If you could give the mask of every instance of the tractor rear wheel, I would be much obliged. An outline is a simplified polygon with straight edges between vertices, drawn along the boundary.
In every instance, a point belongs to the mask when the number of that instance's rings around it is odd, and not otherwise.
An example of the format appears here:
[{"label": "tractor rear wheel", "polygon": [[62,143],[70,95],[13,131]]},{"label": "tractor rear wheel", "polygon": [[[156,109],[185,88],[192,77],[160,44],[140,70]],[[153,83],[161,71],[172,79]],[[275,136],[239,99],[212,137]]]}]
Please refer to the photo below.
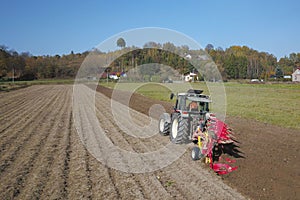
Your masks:
[{"label": "tractor rear wheel", "polygon": [[170,139],[173,143],[178,144],[185,144],[190,142],[189,133],[188,119],[187,118],[183,118],[179,113],[174,113],[172,116],[171,126],[170,135]]}]

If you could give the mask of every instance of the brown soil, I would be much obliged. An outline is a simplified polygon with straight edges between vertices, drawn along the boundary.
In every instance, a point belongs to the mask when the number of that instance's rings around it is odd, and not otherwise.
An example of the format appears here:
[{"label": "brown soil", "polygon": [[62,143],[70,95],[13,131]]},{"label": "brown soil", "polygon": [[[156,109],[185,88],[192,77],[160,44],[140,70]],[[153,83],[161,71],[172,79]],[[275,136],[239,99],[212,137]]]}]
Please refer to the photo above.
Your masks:
[{"label": "brown soil", "polygon": [[[300,134],[299,130],[292,129],[288,129],[252,120],[227,116],[225,121],[233,130],[236,136],[238,148],[236,149],[241,152],[234,156],[237,161],[238,170],[221,177],[227,184],[235,188],[244,195],[253,199],[296,199],[300,198],[300,170],[299,172],[300,161],[299,156],[300,148],[298,144],[300,141]],[[170,103],[154,100],[138,94],[133,94],[129,105],[134,109],[148,115],[149,108],[154,104],[160,104],[164,106],[167,111],[173,107]],[[97,91],[98,91],[111,98],[112,90],[98,85]],[[116,99],[121,102],[123,99]]]},{"label": "brown soil", "polygon": [[[204,164],[200,162],[193,162],[190,158],[190,153],[186,152],[183,156],[170,166],[152,173],[140,174],[125,173],[107,167],[96,160],[86,149],[79,138],[75,130],[72,118],[72,85],[45,85],[43,86],[34,86],[6,93],[0,93],[0,187],[1,199],[200,199],[235,199],[239,198],[237,193],[228,186],[220,184],[222,180],[245,196],[254,199],[299,199],[299,148],[297,144],[299,140],[299,132],[243,119],[228,117],[227,122],[235,131],[244,158],[237,158],[238,170],[226,176],[219,177]],[[169,138],[158,135],[149,141],[142,141],[132,138],[117,128],[112,119],[108,105],[109,99],[104,99],[102,94],[98,93],[96,104],[98,111],[97,116],[100,123],[110,131],[109,136],[111,140],[122,148],[140,152],[145,151],[147,146],[154,149],[166,143]],[[151,100],[135,93],[131,98],[130,106],[140,112],[148,114],[149,107],[154,104],[160,104],[169,110],[171,105],[167,103]],[[111,90],[99,86],[98,90],[107,96],[111,96]],[[218,186],[219,190],[211,190],[215,187]]]}]

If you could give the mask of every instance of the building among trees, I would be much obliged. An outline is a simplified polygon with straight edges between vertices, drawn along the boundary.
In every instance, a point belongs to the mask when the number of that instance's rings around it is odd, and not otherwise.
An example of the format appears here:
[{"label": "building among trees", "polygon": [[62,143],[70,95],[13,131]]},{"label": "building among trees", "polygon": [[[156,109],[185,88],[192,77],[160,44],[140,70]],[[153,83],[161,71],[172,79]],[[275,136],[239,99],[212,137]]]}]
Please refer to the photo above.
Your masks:
[{"label": "building among trees", "polygon": [[295,69],[297,70],[292,74],[292,81],[295,82],[300,82],[300,68]]},{"label": "building among trees", "polygon": [[184,75],[184,79],[186,82],[190,82],[196,80],[194,79],[198,80],[198,75],[194,73],[190,72],[191,73],[188,73]]}]

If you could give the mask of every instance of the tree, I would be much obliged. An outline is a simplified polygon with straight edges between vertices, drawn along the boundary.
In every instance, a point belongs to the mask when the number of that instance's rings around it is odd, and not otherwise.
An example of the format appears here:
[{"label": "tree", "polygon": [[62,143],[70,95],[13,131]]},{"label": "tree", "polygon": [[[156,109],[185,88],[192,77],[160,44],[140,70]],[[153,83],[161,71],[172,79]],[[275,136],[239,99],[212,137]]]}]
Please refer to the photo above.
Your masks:
[{"label": "tree", "polygon": [[117,46],[123,48],[126,46],[126,43],[124,39],[123,38],[119,38],[117,41]]},{"label": "tree", "polygon": [[207,47],[206,45],[205,49],[208,53],[215,48],[214,47],[212,44],[207,44]]},{"label": "tree", "polygon": [[278,66],[277,65],[275,72],[275,76],[278,78],[283,78],[283,74],[284,76],[282,69]]},{"label": "tree", "polygon": [[222,52],[224,51],[222,47],[217,47],[216,50]]},{"label": "tree", "polygon": [[146,43],[145,43],[143,47],[144,48],[161,48],[161,44],[160,43],[156,43],[156,42],[151,41]]},{"label": "tree", "polygon": [[[286,74],[292,74],[293,72],[293,71],[295,64],[292,60],[287,57],[283,57],[285,58],[281,58],[278,63],[278,64],[280,67],[281,71],[282,71]],[[277,76],[276,74],[276,70],[275,73],[276,77]]]},{"label": "tree", "polygon": [[174,53],[176,49],[176,47],[173,43],[169,42],[167,42],[163,44],[163,50],[169,51]]}]

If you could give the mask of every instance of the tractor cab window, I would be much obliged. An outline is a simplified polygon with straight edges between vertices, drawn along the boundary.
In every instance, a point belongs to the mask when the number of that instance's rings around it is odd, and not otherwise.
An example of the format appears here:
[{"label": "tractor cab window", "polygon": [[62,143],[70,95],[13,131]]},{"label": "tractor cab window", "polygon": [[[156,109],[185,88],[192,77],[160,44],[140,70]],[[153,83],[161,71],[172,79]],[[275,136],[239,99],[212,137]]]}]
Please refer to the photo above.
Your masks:
[{"label": "tractor cab window", "polygon": [[187,107],[185,108],[189,111],[199,112],[199,102],[195,101],[187,100],[186,103]]},{"label": "tractor cab window", "polygon": [[178,99],[177,109],[180,110],[186,110],[186,107],[185,109],[186,105],[186,100],[185,96],[179,96]]},{"label": "tractor cab window", "polygon": [[205,102],[201,102],[199,103],[200,105],[200,110],[204,112],[209,112],[209,103]]}]

